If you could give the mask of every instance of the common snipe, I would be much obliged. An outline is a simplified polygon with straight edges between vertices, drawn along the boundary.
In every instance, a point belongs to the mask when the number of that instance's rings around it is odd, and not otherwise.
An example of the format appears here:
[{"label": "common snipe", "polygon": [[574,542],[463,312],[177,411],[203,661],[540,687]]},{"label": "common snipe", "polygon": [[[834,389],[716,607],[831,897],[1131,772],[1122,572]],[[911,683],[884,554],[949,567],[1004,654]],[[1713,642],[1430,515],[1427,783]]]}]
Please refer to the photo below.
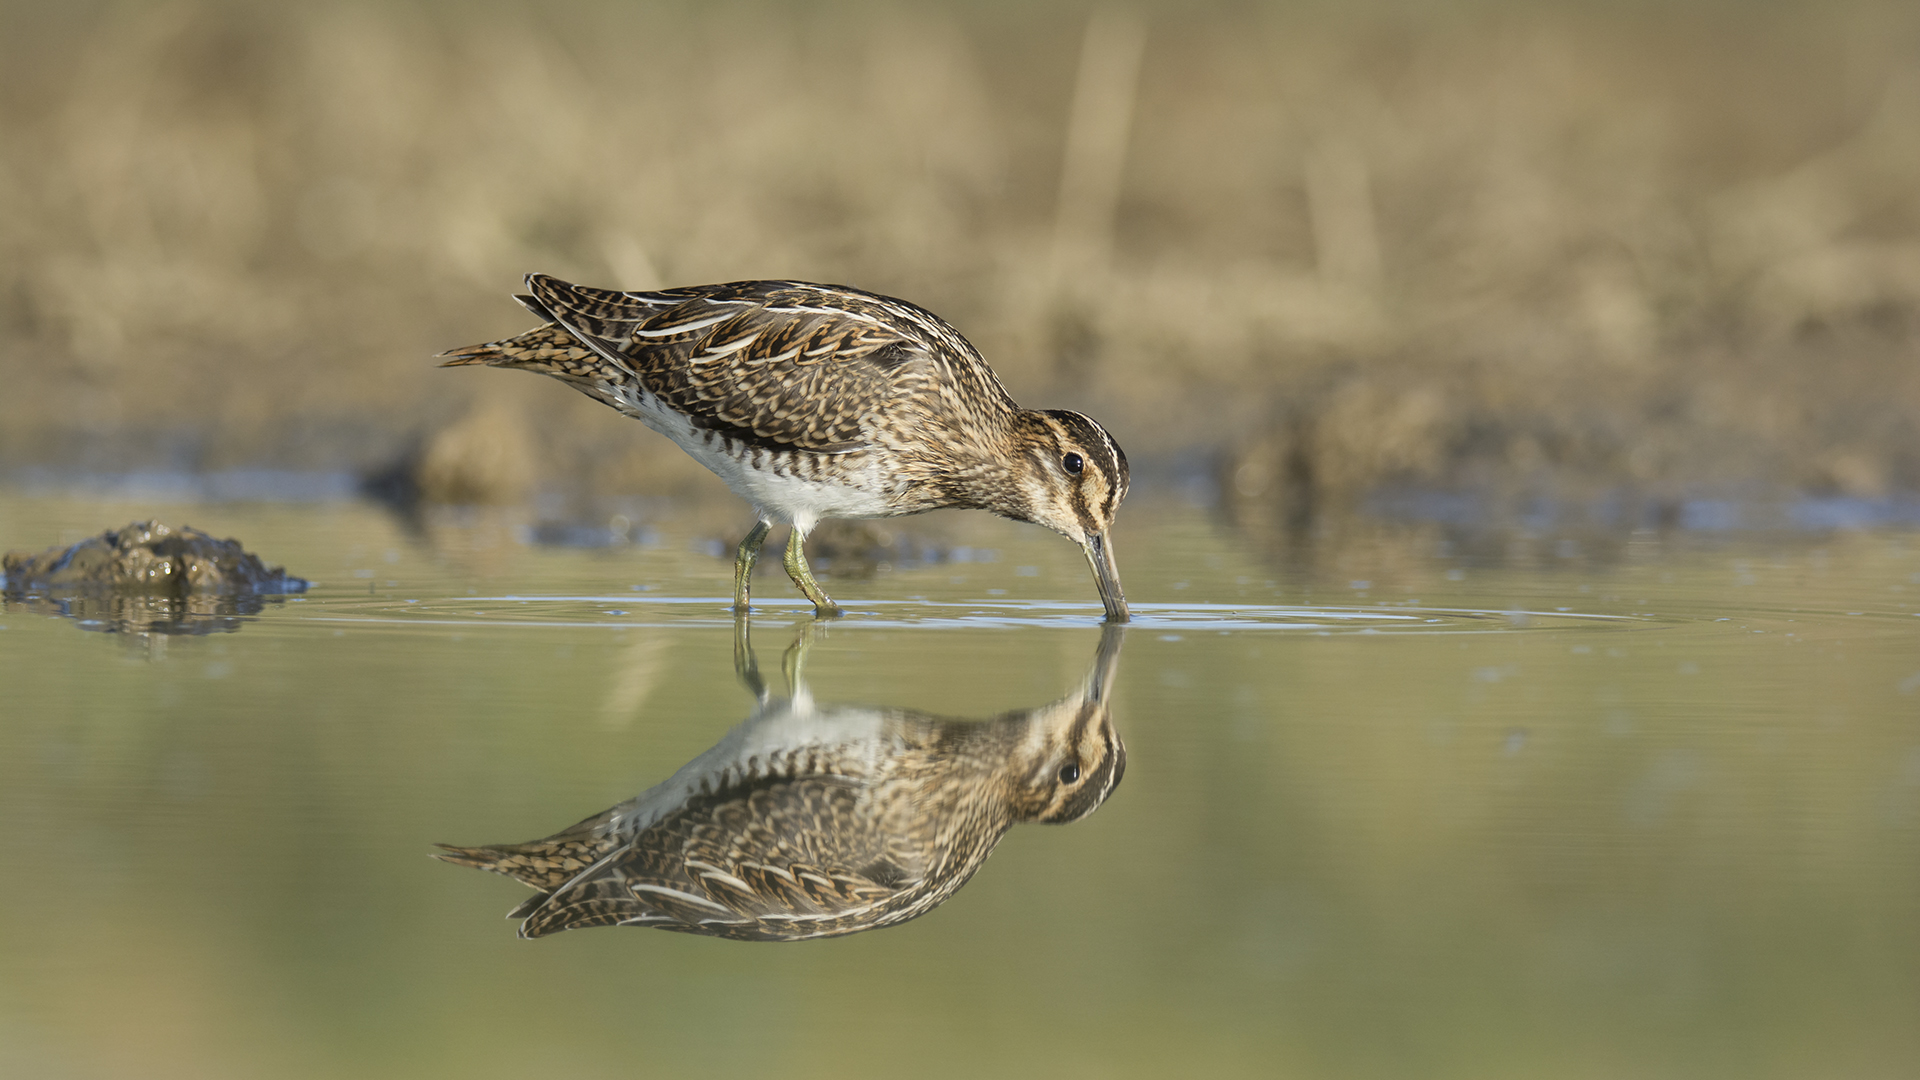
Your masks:
[{"label": "common snipe", "polygon": [[748,604],[749,574],[773,523],[792,524],[784,562],[790,577],[823,615],[837,611],[806,565],[804,537],[823,518],[878,518],[945,508],[974,508],[1045,526],[1081,544],[1111,622],[1126,621],[1128,611],[1113,555],[1110,526],[1130,483],[1126,457],[1104,428],[1079,412],[1020,409],[976,350],[948,323],[910,303],[849,288],[788,281],[749,281],[633,293],[586,288],[536,274],[526,278],[530,294],[516,297],[545,324],[515,337],[448,352],[446,366],[480,364],[546,373],[666,435],[753,504],[759,517],[737,551],[734,602],[743,611]]}]

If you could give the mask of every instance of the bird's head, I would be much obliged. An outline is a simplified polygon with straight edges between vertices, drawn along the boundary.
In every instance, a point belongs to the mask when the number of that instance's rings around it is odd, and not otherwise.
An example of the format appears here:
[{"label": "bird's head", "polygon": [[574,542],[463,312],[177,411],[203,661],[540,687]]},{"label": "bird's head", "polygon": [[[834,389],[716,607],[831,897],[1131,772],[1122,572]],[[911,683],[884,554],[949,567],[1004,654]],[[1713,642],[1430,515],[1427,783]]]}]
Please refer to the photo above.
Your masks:
[{"label": "bird's head", "polygon": [[1104,803],[1123,778],[1127,761],[1126,749],[1113,722],[1111,703],[1124,627],[1106,626],[1095,662],[1079,690],[1053,705],[1034,710],[1023,718],[1025,727],[1010,757],[1011,806],[1016,820],[1046,823],[1070,823],[1086,817]]},{"label": "bird's head", "polygon": [[1021,412],[1019,461],[1014,480],[1022,505],[1018,517],[1061,533],[1081,546],[1092,568],[1109,621],[1126,622],[1128,611],[1113,555],[1110,530],[1115,514],[1129,487],[1129,473],[1126,455],[1102,426],[1080,413],[1064,410]]}]

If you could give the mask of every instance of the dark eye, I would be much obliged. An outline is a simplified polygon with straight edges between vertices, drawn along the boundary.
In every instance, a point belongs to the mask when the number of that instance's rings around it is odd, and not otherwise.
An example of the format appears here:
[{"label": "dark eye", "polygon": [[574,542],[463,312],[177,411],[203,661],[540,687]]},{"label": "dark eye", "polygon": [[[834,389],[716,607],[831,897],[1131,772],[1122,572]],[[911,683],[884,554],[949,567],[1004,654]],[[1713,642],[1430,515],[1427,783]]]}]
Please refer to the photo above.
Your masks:
[{"label": "dark eye", "polygon": [[1058,773],[1059,781],[1065,784],[1072,784],[1080,778],[1080,769],[1077,763],[1070,762],[1062,766]]},{"label": "dark eye", "polygon": [[1085,464],[1082,456],[1074,452],[1069,452],[1062,458],[1062,465],[1069,474],[1079,475],[1082,471]]}]

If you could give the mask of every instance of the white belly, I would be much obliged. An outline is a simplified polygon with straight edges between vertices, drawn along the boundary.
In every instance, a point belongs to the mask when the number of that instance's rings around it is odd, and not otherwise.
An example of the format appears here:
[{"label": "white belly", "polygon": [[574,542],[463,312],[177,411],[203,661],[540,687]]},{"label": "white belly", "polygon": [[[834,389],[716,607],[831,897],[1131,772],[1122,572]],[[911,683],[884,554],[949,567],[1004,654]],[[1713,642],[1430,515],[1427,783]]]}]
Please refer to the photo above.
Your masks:
[{"label": "white belly", "polygon": [[855,467],[830,481],[815,480],[749,467],[749,459],[727,453],[728,442],[716,434],[695,427],[683,415],[660,404],[654,395],[641,392],[631,399],[623,397],[621,409],[670,439],[724,481],[737,494],[752,503],[762,515],[780,524],[791,524],[804,535],[822,518],[869,518],[893,516],[899,512],[887,495],[892,487],[879,475],[879,466],[868,454],[844,460]]}]

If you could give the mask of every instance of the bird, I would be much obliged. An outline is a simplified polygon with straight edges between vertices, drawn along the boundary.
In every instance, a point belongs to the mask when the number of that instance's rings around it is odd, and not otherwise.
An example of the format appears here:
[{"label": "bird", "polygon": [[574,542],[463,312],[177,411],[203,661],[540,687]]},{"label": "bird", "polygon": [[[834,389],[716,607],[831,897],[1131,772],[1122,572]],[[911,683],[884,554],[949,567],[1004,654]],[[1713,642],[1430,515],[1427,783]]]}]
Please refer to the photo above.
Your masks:
[{"label": "bird", "polygon": [[733,604],[738,612],[749,607],[749,576],[772,526],[791,525],[784,568],[821,617],[840,613],[806,564],[804,539],[822,518],[881,518],[948,508],[981,509],[1051,529],[1078,543],[1088,561],[1109,622],[1125,622],[1129,616],[1109,530],[1129,486],[1128,460],[1107,429],[1078,411],[1021,409],[976,349],[950,324],[912,303],[844,286],[762,279],[639,292],[578,286],[543,274],[529,274],[520,301],[543,325],[517,336],[449,351],[442,366],[483,365],[545,373],[667,436],[756,508],[756,521],[736,550]]},{"label": "bird", "polygon": [[521,920],[522,939],[593,926],[637,926],[741,940],[788,941],[847,935],[917,918],[948,899],[972,877],[1008,830],[1019,822],[1070,823],[1091,815],[1115,792],[1126,770],[1126,749],[1112,721],[1110,699],[1123,628],[1108,624],[1090,672],[1077,690],[1051,705],[980,721],[943,718],[905,709],[816,704],[795,666],[790,697],[778,699],[763,690],[752,715],[662,784],[552,836],[529,843],[468,847],[440,844],[440,860],[510,876],[538,892],[507,915]]}]

